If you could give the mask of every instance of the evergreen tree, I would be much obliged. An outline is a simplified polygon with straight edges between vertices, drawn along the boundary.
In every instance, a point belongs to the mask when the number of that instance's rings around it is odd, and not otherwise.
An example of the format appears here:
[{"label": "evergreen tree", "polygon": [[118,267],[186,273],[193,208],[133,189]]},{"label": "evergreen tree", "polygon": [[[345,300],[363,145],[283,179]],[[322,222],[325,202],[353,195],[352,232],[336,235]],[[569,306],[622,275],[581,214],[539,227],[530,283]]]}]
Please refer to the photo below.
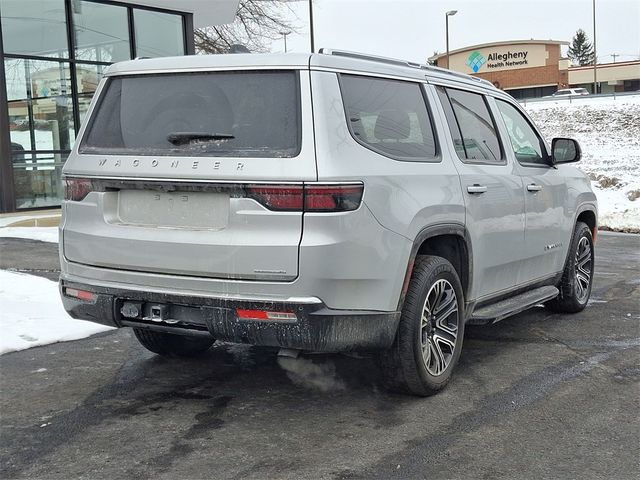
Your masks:
[{"label": "evergreen tree", "polygon": [[569,58],[581,66],[593,64],[595,59],[592,45],[588,40],[586,33],[582,29],[578,29],[568,50],[568,54]]}]

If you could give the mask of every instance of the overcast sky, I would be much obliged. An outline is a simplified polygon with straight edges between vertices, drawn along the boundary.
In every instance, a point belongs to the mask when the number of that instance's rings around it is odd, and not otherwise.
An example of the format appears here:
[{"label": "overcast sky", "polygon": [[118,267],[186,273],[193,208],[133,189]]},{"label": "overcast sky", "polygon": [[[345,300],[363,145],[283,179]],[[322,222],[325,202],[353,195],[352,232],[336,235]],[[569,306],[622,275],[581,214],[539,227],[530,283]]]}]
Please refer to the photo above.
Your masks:
[{"label": "overcast sky", "polygon": [[[445,11],[459,10],[449,21],[450,50],[481,43],[525,39],[548,39],[570,41],[578,28],[584,29],[591,41],[593,39],[592,0],[394,0],[314,0],[314,17],[316,48],[325,47],[357,51],[423,62],[436,51],[445,52]],[[640,59],[640,0],[596,0],[597,44],[599,62],[611,62],[613,53],[621,54],[616,61]],[[292,33],[287,40],[289,51],[309,51],[307,1],[289,3],[299,18],[295,22],[299,27],[299,34]],[[283,51],[284,47],[282,40],[272,43],[272,52]]]}]

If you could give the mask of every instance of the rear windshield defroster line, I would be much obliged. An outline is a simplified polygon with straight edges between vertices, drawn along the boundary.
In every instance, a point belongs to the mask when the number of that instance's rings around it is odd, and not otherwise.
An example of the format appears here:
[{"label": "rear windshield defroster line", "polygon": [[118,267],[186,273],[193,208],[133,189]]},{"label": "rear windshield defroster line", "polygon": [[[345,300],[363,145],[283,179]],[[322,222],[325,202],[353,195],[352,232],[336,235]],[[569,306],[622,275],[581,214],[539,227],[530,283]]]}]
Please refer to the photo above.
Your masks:
[{"label": "rear windshield defroster line", "polygon": [[297,156],[301,148],[301,119],[299,77],[297,72],[292,70],[262,71],[171,73],[112,77],[108,80],[79,147],[80,154],[222,157],[269,157],[284,158]]}]

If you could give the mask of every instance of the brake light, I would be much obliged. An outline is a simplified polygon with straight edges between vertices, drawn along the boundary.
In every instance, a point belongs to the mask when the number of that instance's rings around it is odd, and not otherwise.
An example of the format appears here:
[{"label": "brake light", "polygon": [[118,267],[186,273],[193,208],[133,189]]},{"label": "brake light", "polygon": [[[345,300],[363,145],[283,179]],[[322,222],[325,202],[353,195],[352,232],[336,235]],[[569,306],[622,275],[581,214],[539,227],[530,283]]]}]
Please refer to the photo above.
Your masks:
[{"label": "brake light", "polygon": [[249,185],[245,187],[247,197],[257,201],[270,210],[281,211],[332,212],[339,212],[356,210],[361,202],[364,188],[363,184],[315,184],[303,186],[279,185]]},{"label": "brake light", "polygon": [[258,310],[235,309],[238,319],[245,320],[259,320],[270,321],[293,322],[297,321],[297,316],[291,312],[277,312]]},{"label": "brake light", "polygon": [[65,200],[80,201],[84,199],[93,189],[92,181],[88,179],[82,178],[63,178],[64,188],[64,195]]},{"label": "brake light", "polygon": [[356,210],[359,206],[361,201],[364,187],[362,184],[341,184],[337,185],[309,185],[305,186],[305,205],[304,210],[307,212],[335,212]]}]

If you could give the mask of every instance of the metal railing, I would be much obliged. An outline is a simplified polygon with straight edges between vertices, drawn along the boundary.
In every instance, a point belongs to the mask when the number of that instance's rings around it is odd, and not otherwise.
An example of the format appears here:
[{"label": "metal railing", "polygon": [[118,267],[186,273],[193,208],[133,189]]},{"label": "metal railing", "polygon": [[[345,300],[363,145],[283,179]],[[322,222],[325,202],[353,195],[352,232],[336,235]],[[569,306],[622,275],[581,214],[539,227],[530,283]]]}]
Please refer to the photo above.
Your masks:
[{"label": "metal railing", "polygon": [[587,100],[597,98],[603,98],[612,97],[614,100],[619,97],[635,96],[640,96],[640,92],[636,91],[629,92],[618,92],[606,93],[583,95],[584,96],[578,95],[552,96],[517,99],[518,102],[525,106],[529,103],[553,102],[562,103],[580,103]]}]

